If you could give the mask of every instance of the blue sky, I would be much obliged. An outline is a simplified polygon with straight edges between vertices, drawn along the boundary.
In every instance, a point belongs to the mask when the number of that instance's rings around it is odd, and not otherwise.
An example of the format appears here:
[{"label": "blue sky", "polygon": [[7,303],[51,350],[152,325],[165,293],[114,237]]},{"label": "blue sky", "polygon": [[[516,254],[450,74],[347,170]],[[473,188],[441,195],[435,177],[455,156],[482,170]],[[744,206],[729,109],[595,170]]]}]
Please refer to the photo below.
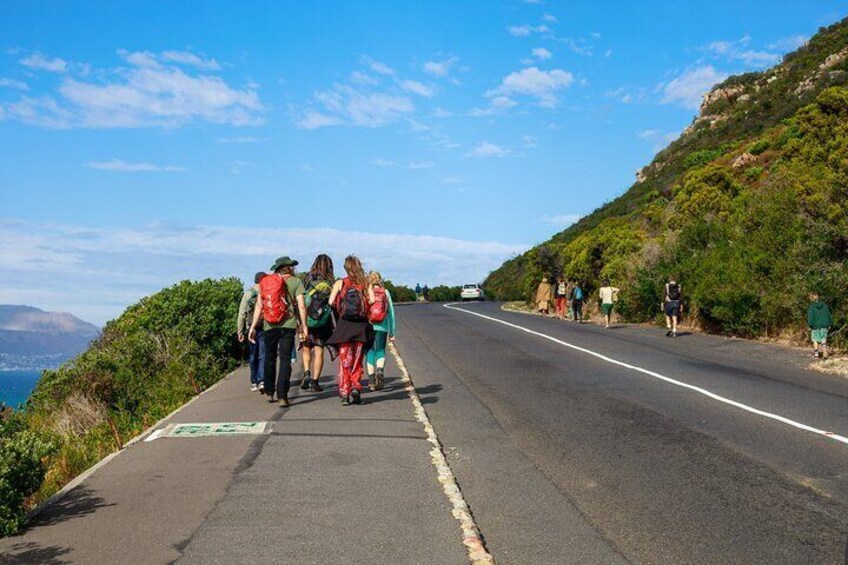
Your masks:
[{"label": "blue sky", "polygon": [[848,1],[570,2],[512,0],[389,2],[362,2],[167,2],[70,2],[6,1],[0,8],[0,301],[71,311],[100,324],[139,297],[183,278],[236,275],[245,279],[283,253],[307,262],[324,249],[339,261],[351,251],[398,283],[478,282],[504,259],[546,238],[630,187],[639,168],[693,119],[702,93],[727,75],[772,66],[812,34],[848,14]]}]

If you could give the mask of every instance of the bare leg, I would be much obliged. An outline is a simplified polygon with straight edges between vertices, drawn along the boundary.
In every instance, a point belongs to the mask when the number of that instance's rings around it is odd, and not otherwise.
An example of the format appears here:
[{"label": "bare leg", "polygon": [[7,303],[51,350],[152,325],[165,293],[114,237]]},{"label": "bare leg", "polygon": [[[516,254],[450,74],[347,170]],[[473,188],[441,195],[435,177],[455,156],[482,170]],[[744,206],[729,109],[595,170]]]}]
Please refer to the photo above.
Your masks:
[{"label": "bare leg", "polygon": [[[314,355],[310,352],[312,358],[310,363],[312,379],[317,382],[321,375],[324,364],[324,348],[316,345],[314,348]],[[307,364],[306,355],[304,355],[304,364]]]}]

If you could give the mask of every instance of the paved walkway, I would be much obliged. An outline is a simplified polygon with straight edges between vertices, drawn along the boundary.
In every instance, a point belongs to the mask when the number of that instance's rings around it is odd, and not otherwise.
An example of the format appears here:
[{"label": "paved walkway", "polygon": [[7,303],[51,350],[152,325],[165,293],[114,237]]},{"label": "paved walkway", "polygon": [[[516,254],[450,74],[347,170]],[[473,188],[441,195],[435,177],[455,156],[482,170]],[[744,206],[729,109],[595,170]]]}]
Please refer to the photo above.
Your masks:
[{"label": "paved walkway", "polygon": [[[175,415],[168,423],[269,422],[270,433],[224,437],[166,437],[135,443],[36,518],[24,534],[0,540],[0,563],[222,563],[286,563],[309,564],[354,563],[401,563],[454,564],[468,562],[461,533],[430,460],[430,447],[394,365],[389,364],[385,391],[365,394],[363,406],[341,407],[333,385],[317,396],[293,387],[293,406],[285,410],[248,391],[248,376],[243,368]],[[420,390],[424,403],[438,401]]]}]

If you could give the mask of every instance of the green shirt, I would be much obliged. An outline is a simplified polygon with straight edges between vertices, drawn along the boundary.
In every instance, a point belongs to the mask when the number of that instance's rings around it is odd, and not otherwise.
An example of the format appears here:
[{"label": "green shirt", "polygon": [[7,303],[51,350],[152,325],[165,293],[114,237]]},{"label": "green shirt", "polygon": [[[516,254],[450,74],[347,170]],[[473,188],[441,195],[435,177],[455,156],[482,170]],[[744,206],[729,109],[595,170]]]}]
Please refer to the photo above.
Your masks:
[{"label": "green shirt", "polygon": [[289,302],[289,310],[286,319],[282,322],[274,324],[264,321],[263,326],[265,331],[276,328],[296,329],[298,324],[297,311],[297,297],[305,294],[305,288],[301,279],[296,274],[288,277],[286,282],[287,292],[286,300]]}]

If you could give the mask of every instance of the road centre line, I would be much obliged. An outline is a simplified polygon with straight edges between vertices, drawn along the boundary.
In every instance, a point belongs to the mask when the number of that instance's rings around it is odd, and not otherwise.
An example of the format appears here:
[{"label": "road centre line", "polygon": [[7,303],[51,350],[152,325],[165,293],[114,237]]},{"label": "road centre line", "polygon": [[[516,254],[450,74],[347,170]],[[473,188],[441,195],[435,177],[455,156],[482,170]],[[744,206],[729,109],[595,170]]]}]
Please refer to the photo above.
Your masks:
[{"label": "road centre line", "polygon": [[717,394],[706,389],[677,380],[644,368],[617,360],[607,356],[516,324],[500,319],[457,307],[455,303],[444,304],[445,308],[465,313],[504,325],[548,340],[615,365],[641,373],[680,387],[688,389],[718,401],[757,415],[784,423],[795,428],[838,441],[848,446],[848,437],[832,432],[823,430],[785,417],[750,406]]}]

